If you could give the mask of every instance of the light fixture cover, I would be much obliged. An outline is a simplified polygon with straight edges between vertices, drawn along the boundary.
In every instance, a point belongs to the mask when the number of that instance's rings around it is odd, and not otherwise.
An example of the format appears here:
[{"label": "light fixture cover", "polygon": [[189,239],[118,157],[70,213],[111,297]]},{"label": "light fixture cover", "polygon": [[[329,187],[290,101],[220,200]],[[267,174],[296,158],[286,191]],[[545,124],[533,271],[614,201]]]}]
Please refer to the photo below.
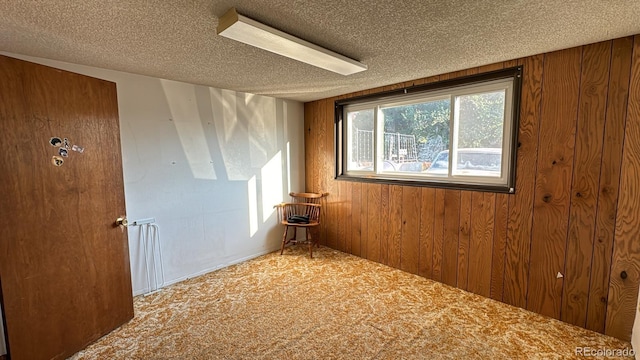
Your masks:
[{"label": "light fixture cover", "polygon": [[236,12],[235,8],[231,8],[227,13],[220,18],[217,30],[218,35],[222,36],[278,54],[296,60],[344,75],[349,75],[366,70],[367,66],[359,62],[273,28],[241,15]]}]

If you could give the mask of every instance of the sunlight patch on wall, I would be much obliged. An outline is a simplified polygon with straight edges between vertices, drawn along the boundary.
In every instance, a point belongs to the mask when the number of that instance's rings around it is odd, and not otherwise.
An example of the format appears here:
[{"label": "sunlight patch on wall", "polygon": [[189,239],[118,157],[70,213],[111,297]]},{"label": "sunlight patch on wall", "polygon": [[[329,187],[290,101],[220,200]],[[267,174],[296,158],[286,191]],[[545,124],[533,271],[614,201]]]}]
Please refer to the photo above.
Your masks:
[{"label": "sunlight patch on wall", "polygon": [[239,123],[237,117],[237,112],[236,99],[237,93],[233,91],[229,90],[220,90],[220,95],[219,100],[222,105],[223,115],[222,117],[225,137],[224,138],[225,141],[229,141],[233,135],[235,128]]},{"label": "sunlight patch on wall", "polygon": [[279,150],[274,157],[262,167],[261,171],[262,193],[262,201],[263,209],[262,213],[263,219],[263,223],[267,221],[274,211],[273,206],[282,202],[283,198],[282,189],[283,185],[282,172],[283,171],[282,164],[282,156]]},{"label": "sunlight patch on wall", "polygon": [[[228,180],[233,181],[246,181],[256,173],[249,164],[250,160],[248,146],[249,148],[249,135],[246,123],[248,119],[238,116],[237,107],[238,103],[237,100],[238,94],[232,91],[210,88],[211,105],[218,142],[219,148],[218,150],[222,156]],[[243,103],[238,104],[243,107]]]},{"label": "sunlight patch on wall", "polygon": [[248,119],[249,142],[249,149],[251,164],[252,167],[258,168],[262,167],[277,150],[276,99],[268,97],[260,96],[249,94],[244,94],[244,106],[238,108],[241,115]]},{"label": "sunlight patch on wall", "polygon": [[249,222],[250,236],[253,237],[258,230],[258,215],[257,194],[257,190],[256,177],[254,176],[248,180],[247,185],[249,218]]},{"label": "sunlight patch on wall", "polygon": [[171,112],[172,121],[177,131],[185,155],[188,162],[194,178],[212,180],[216,180],[217,176],[213,167],[213,162],[206,139],[196,101],[195,90],[194,85],[166,80],[161,80],[162,87]]},{"label": "sunlight patch on wall", "polygon": [[286,142],[286,155],[287,175],[287,186],[286,193],[290,193],[292,191],[291,188],[291,163],[290,146],[290,142]]},{"label": "sunlight patch on wall", "polygon": [[278,148],[278,126],[276,112],[276,99],[263,96],[210,88],[211,106],[218,140],[219,150],[222,156],[228,179],[232,181],[246,181],[260,170],[278,150],[284,150]]}]

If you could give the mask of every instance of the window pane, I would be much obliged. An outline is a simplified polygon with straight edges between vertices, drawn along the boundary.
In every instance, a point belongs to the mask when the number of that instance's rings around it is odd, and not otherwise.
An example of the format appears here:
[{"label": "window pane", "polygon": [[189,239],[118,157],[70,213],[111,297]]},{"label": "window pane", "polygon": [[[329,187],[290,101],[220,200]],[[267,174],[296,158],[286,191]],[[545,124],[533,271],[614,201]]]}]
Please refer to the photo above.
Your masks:
[{"label": "window pane", "polygon": [[450,128],[449,122],[450,112],[450,102],[448,98],[427,102],[382,108],[384,128],[383,145],[383,172],[397,172],[415,174],[434,175],[447,174],[447,167],[443,172],[435,171],[431,168],[434,161],[442,152],[448,149]]},{"label": "window pane", "polygon": [[349,143],[347,148],[349,148],[347,170],[373,171],[374,149],[374,109],[367,109],[365,110],[348,112],[347,117],[348,121]]},{"label": "window pane", "polygon": [[456,97],[456,104],[454,121],[456,129],[455,133],[456,138],[453,158],[455,162],[452,171],[452,175],[491,177],[501,177],[501,166],[504,122],[505,100],[505,90],[461,96]]},{"label": "window pane", "polygon": [[336,101],[336,160],[336,177],[351,180],[360,179],[380,183],[426,186],[514,193],[516,150],[513,146],[517,130],[521,84],[521,67],[515,67],[499,71],[410,87],[380,94]]}]

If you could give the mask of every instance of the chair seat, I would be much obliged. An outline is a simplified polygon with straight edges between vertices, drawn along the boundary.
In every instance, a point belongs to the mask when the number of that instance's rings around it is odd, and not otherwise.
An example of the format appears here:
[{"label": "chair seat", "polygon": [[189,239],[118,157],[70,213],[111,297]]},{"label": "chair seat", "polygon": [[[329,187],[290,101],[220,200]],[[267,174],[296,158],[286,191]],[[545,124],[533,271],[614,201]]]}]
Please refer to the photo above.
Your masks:
[{"label": "chair seat", "polygon": [[283,225],[301,227],[307,227],[316,226],[320,224],[319,221],[312,221],[311,219],[309,223],[304,223],[288,222],[285,220],[284,220],[280,222]]}]

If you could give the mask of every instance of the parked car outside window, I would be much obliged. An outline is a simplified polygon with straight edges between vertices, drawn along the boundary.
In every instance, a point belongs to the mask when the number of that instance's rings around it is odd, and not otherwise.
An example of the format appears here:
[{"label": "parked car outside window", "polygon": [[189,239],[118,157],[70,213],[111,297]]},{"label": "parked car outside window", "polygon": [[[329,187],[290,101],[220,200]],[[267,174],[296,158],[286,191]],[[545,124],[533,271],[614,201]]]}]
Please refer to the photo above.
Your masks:
[{"label": "parked car outside window", "polygon": [[[479,176],[500,177],[502,153],[502,149],[498,148],[463,148],[457,150],[457,160],[453,167],[452,171],[453,175],[474,176]],[[444,150],[438,154],[430,166],[425,173],[435,175],[447,175],[449,164],[449,150]]]}]

